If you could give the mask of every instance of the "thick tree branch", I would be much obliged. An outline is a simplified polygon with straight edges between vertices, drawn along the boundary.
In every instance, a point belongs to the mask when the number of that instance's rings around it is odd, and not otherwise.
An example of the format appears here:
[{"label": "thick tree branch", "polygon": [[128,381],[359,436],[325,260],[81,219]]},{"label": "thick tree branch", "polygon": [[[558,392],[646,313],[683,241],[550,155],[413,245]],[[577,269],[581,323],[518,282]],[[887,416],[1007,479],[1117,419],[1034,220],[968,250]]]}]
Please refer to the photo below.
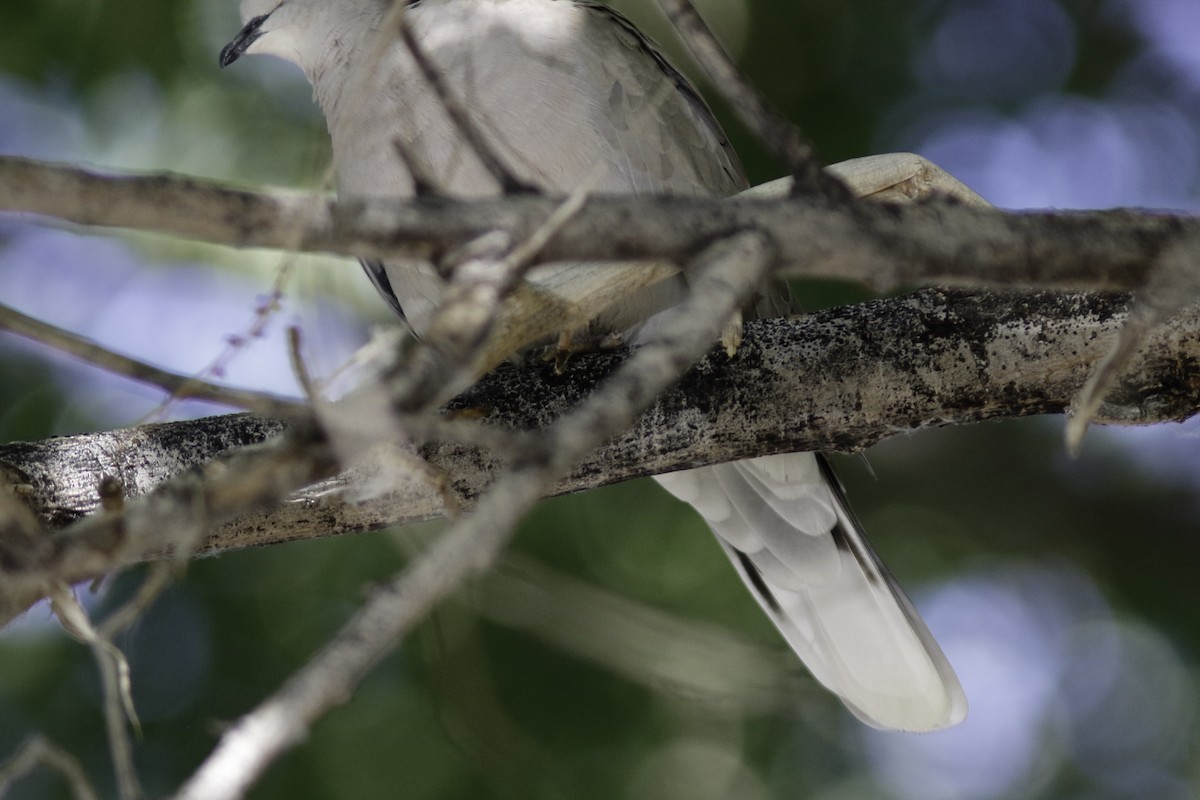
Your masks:
[{"label": "thick tree branch", "polygon": [[[70,583],[101,576],[123,566],[151,558],[190,556],[203,542],[203,537],[216,527],[255,510],[275,506],[293,492],[334,474],[336,463],[319,429],[301,421],[276,439],[230,452],[218,462],[203,464],[179,464],[144,498],[124,504],[119,511],[102,510],[79,520],[60,531],[35,538],[30,536],[27,526],[14,526],[12,513],[0,515],[0,626],[25,609],[25,604],[48,593],[57,583]],[[32,474],[9,462],[2,466],[0,489],[31,501],[37,490],[37,480],[49,477],[27,462]],[[109,455],[135,463],[141,458],[133,446],[140,432],[134,428],[134,441],[120,441],[118,436],[84,443],[97,455]],[[112,480],[108,473],[100,475],[94,486],[107,482]],[[60,508],[39,509],[60,515],[71,511]],[[86,452],[72,451],[68,458],[87,458]],[[168,464],[174,455],[167,450],[165,458]],[[173,438],[167,430],[163,442]],[[78,473],[73,478],[87,480]]]},{"label": "thick tree branch", "polygon": [[694,289],[682,304],[668,311],[663,333],[627,358],[605,384],[549,426],[542,446],[520,454],[517,461],[480,500],[478,512],[461,519],[418,560],[377,590],[317,655],[276,692],[225,732],[214,751],[175,795],[179,800],[237,800],[279,754],[302,740],[316,720],[349,697],[370,668],[440,600],[465,580],[490,568],[522,516],[578,458],[604,441],[613,431],[625,428],[662,390],[701,355],[729,317],[754,292],[769,270],[772,255],[762,236],[746,233],[715,244],[699,257],[693,271]]},{"label": "thick tree branch", "polygon": [[[906,205],[855,203],[853,213],[802,198],[784,200],[593,197],[560,228],[539,254],[544,261],[659,259],[682,264],[716,239],[741,230],[761,230],[770,237],[781,273],[793,276],[836,277],[888,289],[905,284],[943,282],[973,285],[1130,290],[1141,287],[1162,249],[1200,234],[1200,221],[1191,216],[1115,211],[1071,213],[1007,213],[944,203]],[[86,225],[132,228],[229,245],[320,251],[371,258],[403,257],[432,259],[490,232],[501,231],[512,241],[526,241],[562,201],[543,197],[510,197],[497,200],[453,201],[441,198],[404,202],[318,201],[303,193],[243,191],[212,182],[172,175],[114,176],[10,157],[0,157],[0,211],[26,211]]]},{"label": "thick tree branch", "polygon": [[[836,309],[793,320],[766,320],[748,324],[744,344],[734,360],[714,351],[631,427],[585,458],[552,492],[572,492],[647,474],[791,449],[856,451],[900,431],[1000,417],[1062,412],[1106,351],[1126,317],[1126,296],[1060,293],[979,293],[927,290],[911,296]],[[283,425],[242,414],[0,447],[0,464],[44,519],[60,525],[96,508],[96,485],[104,473],[119,476],[133,496],[145,494],[171,475],[203,463],[229,447],[259,441],[280,431]],[[349,482],[344,476],[305,490],[279,508],[270,507],[225,525],[206,539],[203,548],[219,549],[338,534],[441,516],[444,500],[437,487],[414,483],[364,503],[351,503],[341,491]],[[1123,377],[1100,412],[1104,420],[1126,424],[1183,419],[1200,409],[1200,315],[1189,313],[1157,331],[1132,370]],[[453,408],[483,415],[493,424],[527,429],[544,427],[585,397],[626,357],[620,353],[577,358],[562,377],[546,365],[501,368],[454,402]],[[465,444],[428,444],[424,451],[434,468],[451,477],[455,491],[470,501],[494,481],[503,460]],[[155,552],[151,537],[140,557]]]}]

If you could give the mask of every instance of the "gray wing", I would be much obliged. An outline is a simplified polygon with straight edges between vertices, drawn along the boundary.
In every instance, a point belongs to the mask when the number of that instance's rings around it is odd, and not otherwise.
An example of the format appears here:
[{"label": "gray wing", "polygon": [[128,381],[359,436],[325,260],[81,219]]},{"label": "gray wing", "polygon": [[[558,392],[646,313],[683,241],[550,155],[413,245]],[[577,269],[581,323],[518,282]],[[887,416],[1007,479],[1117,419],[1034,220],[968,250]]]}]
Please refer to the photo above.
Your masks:
[{"label": "gray wing", "polygon": [[[673,159],[680,148],[691,151],[690,155],[698,160],[698,172],[708,177],[700,181],[707,192],[727,196],[749,187],[739,158],[706,102],[694,86],[662,53],[657,44],[644,34],[624,15],[607,6],[587,0],[573,0],[575,4],[602,18],[597,27],[606,32],[604,37],[617,40],[630,54],[629,63],[639,63],[645,67],[645,75],[633,82],[642,98],[652,98],[661,93],[664,79],[673,86],[676,93],[670,107],[681,101],[683,108],[665,108],[666,123],[663,132]],[[612,78],[616,86],[630,79],[617,75]]]},{"label": "gray wing", "polygon": [[[558,195],[583,187],[594,193],[730,194],[747,186],[742,168],[725,135],[696,91],[625,18],[602,6],[563,1],[519,0],[480,2],[424,2],[408,11],[424,52],[438,66],[441,76],[510,169],[523,180]],[[384,100],[359,105],[360,119],[338,117],[344,101],[333,104],[330,125],[340,194],[395,197],[413,190],[404,160],[395,155],[396,142],[403,142],[409,163],[419,163],[424,181],[446,195],[475,197],[495,194],[500,190],[445,115],[444,109],[397,46],[378,88]],[[416,331],[421,333],[440,292],[440,282],[426,269],[390,262],[364,266],[393,309],[399,308]],[[682,297],[683,278],[664,281],[599,314],[593,331],[627,331]],[[570,264],[576,275],[590,268],[610,270],[608,266]],[[554,266],[531,275],[553,279]]]},{"label": "gray wing", "polygon": [[[452,0],[420,3],[407,11],[422,48],[458,100],[518,178],[560,195],[584,186],[595,192],[727,195],[747,187],[742,168],[726,137],[695,89],[626,18],[602,6],[565,0],[509,0],[498,2]],[[333,139],[339,192],[356,195],[391,197],[412,192],[412,181],[401,159],[394,154],[399,140],[433,187],[453,196],[483,196],[500,191],[459,135],[400,44],[388,52],[369,103],[354,104],[328,94],[323,102]]]}]

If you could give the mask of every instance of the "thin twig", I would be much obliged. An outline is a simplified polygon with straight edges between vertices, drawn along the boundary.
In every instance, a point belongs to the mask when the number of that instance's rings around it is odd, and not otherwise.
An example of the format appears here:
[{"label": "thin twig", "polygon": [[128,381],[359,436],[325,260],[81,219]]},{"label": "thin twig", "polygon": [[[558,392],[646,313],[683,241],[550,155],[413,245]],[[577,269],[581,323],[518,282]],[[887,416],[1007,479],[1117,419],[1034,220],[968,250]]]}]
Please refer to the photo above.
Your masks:
[{"label": "thin twig", "polygon": [[430,88],[458,133],[469,146],[480,163],[496,182],[504,194],[537,193],[537,187],[517,177],[496,150],[489,139],[475,122],[460,99],[456,97],[439,68],[433,64],[417,39],[408,14],[402,14],[399,19],[399,32],[402,40]]},{"label": "thin twig", "polygon": [[756,134],[785,166],[793,178],[793,193],[816,193],[839,204],[851,201],[851,194],[841,181],[823,171],[812,146],[801,134],[798,128],[779,113],[744,75],[689,0],[657,0],[658,5],[690,51],[708,75],[711,83],[722,93],[748,128]]},{"label": "thin twig", "polygon": [[162,389],[174,397],[206,400],[277,416],[288,415],[303,406],[299,402],[274,394],[223,386],[198,378],[164,370],[146,362],[119,354],[88,339],[23,314],[7,306],[0,305],[0,329],[37,341],[113,373]]},{"label": "thin twig", "polygon": [[15,783],[30,773],[38,766],[44,766],[57,772],[67,781],[76,800],[99,800],[99,795],[91,784],[77,759],[39,734],[28,739],[10,759],[0,766],[0,797],[6,796]]},{"label": "thin twig", "polygon": [[1200,301],[1200,276],[1196,271],[1197,257],[1200,253],[1200,234],[1182,239],[1165,249],[1158,258],[1145,288],[1136,294],[1128,318],[1108,353],[1096,365],[1092,374],[1072,402],[1065,437],[1068,452],[1074,456],[1079,454],[1087,428],[1097,415],[1107,395],[1130,368],[1136,356],[1142,352],[1148,338],[1163,328],[1166,322],[1186,307]]},{"label": "thin twig", "polygon": [[434,198],[446,196],[430,173],[414,155],[402,137],[397,137],[392,140],[393,150],[401,161],[412,182],[413,196],[419,199],[424,198]]},{"label": "thin twig", "polygon": [[[550,302],[560,313],[552,317],[532,313],[555,294],[549,286],[521,284],[521,280],[537,263],[537,258],[547,244],[585,206],[589,188],[585,183],[556,205],[544,221],[514,246],[504,235],[492,233],[473,242],[469,248],[450,254],[457,262],[436,311],[418,345],[383,374],[396,401],[398,413],[409,415],[417,411],[430,410],[444,403],[502,361],[542,337],[585,323],[598,310],[595,304],[576,303],[574,308],[564,295]],[[575,286],[585,282],[590,267],[573,266],[569,268]],[[641,272],[643,280],[650,280],[653,270],[626,267]],[[606,277],[619,278],[623,273],[613,272]],[[657,272],[674,272],[673,266]]]},{"label": "thin twig", "polygon": [[[226,338],[226,345],[198,374],[202,376],[223,377],[237,356],[245,350],[249,343],[263,338],[266,334],[268,324],[280,307],[286,285],[293,271],[298,244],[303,235],[303,231],[298,221],[292,235],[296,246],[285,247],[270,290],[263,300],[255,306],[250,321],[242,333],[231,335]],[[301,405],[292,401],[285,401],[294,409]],[[318,196],[309,201],[315,204],[320,202]]]},{"label": "thin twig", "polygon": [[538,257],[549,242],[562,228],[582,210],[590,195],[592,180],[586,180],[574,189],[531,234],[512,248],[504,262],[505,270],[517,276],[524,274],[537,263]]},{"label": "thin twig", "polygon": [[302,353],[302,334],[299,326],[291,325],[287,330],[288,355],[293,374],[304,395],[310,403],[315,404],[322,401]]},{"label": "thin twig", "polygon": [[148,568],[135,596],[107,615],[104,620],[98,627],[99,635],[111,640],[137,621],[140,616],[171,583],[181,570],[176,562],[156,562]]},{"label": "thin twig", "polygon": [[132,702],[131,685],[128,663],[124,655],[112,641],[96,630],[69,586],[59,583],[50,591],[51,606],[64,629],[75,638],[89,646],[101,674],[104,714],[111,756],[121,800],[141,800],[142,791],[134,763],[128,725],[141,730]]},{"label": "thin twig", "polygon": [[[441,405],[511,355],[543,335],[587,321],[582,313],[560,315],[549,319],[530,312],[542,303],[548,293],[545,287],[519,285],[522,278],[536,265],[538,256],[554,235],[584,207],[592,182],[586,179],[567,197],[555,205],[544,221],[514,246],[504,234],[489,233],[446,255],[444,268],[451,272],[451,279],[443,291],[437,308],[418,345],[380,371],[393,399],[394,413],[407,418]],[[586,267],[571,267],[576,282],[581,281]],[[563,299],[553,305],[560,309],[571,305]],[[585,313],[594,315],[594,305]]]},{"label": "thin twig", "polygon": [[572,655],[658,691],[676,692],[705,703],[778,713],[789,708],[803,708],[805,699],[817,692],[816,684],[794,669],[785,668],[787,661],[773,656],[773,647],[756,644],[721,626],[676,616],[560,573],[540,563],[508,552],[488,575],[479,590],[467,593],[466,600],[480,616],[532,635]]}]

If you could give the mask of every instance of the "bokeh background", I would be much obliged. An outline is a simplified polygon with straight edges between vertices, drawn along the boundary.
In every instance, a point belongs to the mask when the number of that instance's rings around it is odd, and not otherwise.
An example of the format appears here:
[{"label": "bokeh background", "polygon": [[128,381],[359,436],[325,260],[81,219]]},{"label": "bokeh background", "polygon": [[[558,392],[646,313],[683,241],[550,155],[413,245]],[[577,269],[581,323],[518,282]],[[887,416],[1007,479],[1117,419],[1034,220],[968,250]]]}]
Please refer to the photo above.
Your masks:
[{"label": "bokeh background", "polygon": [[[330,715],[251,792],[251,798],[399,797],[862,798],[1150,798],[1182,800],[1200,795],[1197,658],[1200,653],[1200,441],[1192,424],[1091,432],[1081,459],[1063,455],[1061,418],[997,422],[898,437],[838,466],[878,550],[913,596],[964,681],[973,711],[958,730],[920,737],[867,730],[809,680],[763,618],[696,517],[646,480],[542,504],[528,520],[501,572],[463,592],[381,665],[347,705]],[[1200,2],[1177,0],[709,0],[703,9],[761,88],[814,139],[826,161],[900,149],[922,152],[1002,207],[1198,207],[1200,127]],[[323,123],[297,70],[261,57],[218,72],[215,54],[239,27],[235,0],[0,2],[0,152],[115,169],[170,170],[258,185],[316,186],[328,160]],[[281,331],[298,322],[317,370],[331,369],[388,315],[351,261],[293,258],[281,307],[262,336],[243,342],[285,259],[276,253],[236,251],[146,235],[77,230],[9,214],[0,218],[0,301],[176,371],[218,370],[232,384],[293,391]],[[135,699],[145,728],[136,755],[149,795],[166,795],[206,756],[222,727],[278,686],[360,602],[364,588],[415,556],[439,527],[429,526],[220,555],[195,562],[122,642],[132,660]],[[37,730],[76,754],[105,794],[113,793],[93,661],[37,608],[0,637],[0,759]],[[0,334],[0,437],[6,441],[135,424],[156,411],[160,395]],[[809,307],[863,298],[860,288],[829,283],[796,287]],[[729,129],[756,181],[778,174],[760,148],[731,122]],[[129,594],[141,576],[134,570],[87,596],[97,614]],[[66,797],[60,778],[41,772],[14,787],[13,798]],[[667,46],[675,46],[646,0],[622,6]],[[218,410],[186,403],[169,409],[174,417]]]}]

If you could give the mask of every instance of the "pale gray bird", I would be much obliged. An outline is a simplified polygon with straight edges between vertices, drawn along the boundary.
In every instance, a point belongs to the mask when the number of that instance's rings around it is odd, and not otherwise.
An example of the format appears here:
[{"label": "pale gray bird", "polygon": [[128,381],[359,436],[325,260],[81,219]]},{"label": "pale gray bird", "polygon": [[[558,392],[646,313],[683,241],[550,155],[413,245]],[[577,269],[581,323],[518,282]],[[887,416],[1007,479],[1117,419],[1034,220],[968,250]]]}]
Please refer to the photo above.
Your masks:
[{"label": "pale gray bird", "polygon": [[[592,192],[727,196],[747,187],[740,163],[707,106],[693,87],[625,17],[586,0],[417,0],[404,11],[423,52],[515,177],[551,194],[564,195],[582,185]],[[929,732],[959,723],[966,714],[966,699],[950,665],[912,605],[867,544],[825,462],[811,453],[760,458],[659,476],[659,482],[702,514],[755,597],[815,677],[866,723],[882,728]],[[337,189],[343,197],[412,197],[419,186],[432,185],[443,194],[467,197],[494,196],[502,189],[446,115],[445,106],[396,34],[379,34],[390,0],[242,0],[242,29],[219,57],[225,67],[245,53],[270,53],[299,65],[311,83],[331,133]],[[443,284],[427,264],[366,262],[365,269],[385,299],[418,335],[427,326]],[[686,286],[676,277],[600,312],[591,332],[620,332],[635,342],[644,323],[681,297]],[[782,294],[766,293],[754,313],[784,313]]]}]

